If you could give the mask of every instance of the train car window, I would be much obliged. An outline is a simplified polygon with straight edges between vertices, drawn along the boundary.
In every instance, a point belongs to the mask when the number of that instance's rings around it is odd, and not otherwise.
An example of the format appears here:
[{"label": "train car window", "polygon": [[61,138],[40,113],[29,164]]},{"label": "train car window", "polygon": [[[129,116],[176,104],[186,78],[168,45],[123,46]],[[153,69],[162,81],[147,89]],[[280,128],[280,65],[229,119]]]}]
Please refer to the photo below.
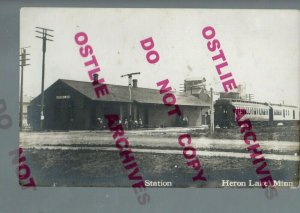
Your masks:
[{"label": "train car window", "polygon": [[[293,119],[295,119],[295,110],[293,110]],[[299,111],[299,115],[300,117],[300,113]]]}]

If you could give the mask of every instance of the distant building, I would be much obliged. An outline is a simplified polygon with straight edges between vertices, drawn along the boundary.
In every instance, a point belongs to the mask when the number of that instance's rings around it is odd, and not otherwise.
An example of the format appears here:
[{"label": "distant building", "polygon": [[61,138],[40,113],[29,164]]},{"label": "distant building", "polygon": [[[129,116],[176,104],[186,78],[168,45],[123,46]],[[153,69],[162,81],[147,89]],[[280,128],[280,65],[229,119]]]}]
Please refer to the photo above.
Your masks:
[{"label": "distant building", "polygon": [[30,127],[28,121],[28,106],[29,106],[31,101],[33,98],[29,96],[25,95],[23,97],[23,109],[22,124],[23,128],[28,128]]},{"label": "distant building", "polygon": [[194,96],[197,97],[202,100],[208,102],[210,101],[210,96],[207,94],[209,93],[206,89],[206,79],[204,78],[188,78],[184,80],[184,92],[186,93]]},{"label": "distant building", "polygon": [[220,99],[241,99],[240,93],[238,92],[227,92],[229,93],[224,92],[220,92]]},{"label": "distant building", "polygon": [[[110,94],[97,98],[91,83],[87,82],[60,79],[45,90],[44,125],[44,130],[89,130],[98,129],[97,118],[101,118],[105,121],[105,114],[117,114],[123,119],[129,119],[129,108],[130,102],[128,86],[112,85],[108,83],[109,93]],[[167,113],[171,108],[164,105],[162,101],[162,96],[159,92],[159,90],[137,87],[137,81],[135,81],[132,90],[132,119],[137,120],[142,119],[144,127],[149,128],[165,126],[165,127],[178,126],[178,116],[168,116]],[[183,92],[174,92],[177,99],[177,104],[181,106],[182,116],[188,117],[188,126],[198,126],[204,124],[205,117],[210,105],[210,101],[206,98],[205,100]],[[34,130],[38,130],[40,126],[40,116],[41,94],[31,101],[29,109],[29,122]]]},{"label": "distant building", "polygon": [[244,84],[239,84],[237,90],[240,95],[240,99],[247,100],[246,87],[246,85]]},{"label": "distant building", "polygon": [[243,84],[239,84],[237,88],[236,92],[220,92],[220,99],[229,99],[244,100],[253,101],[254,97],[254,95],[252,94],[247,94],[246,91],[246,86]]}]

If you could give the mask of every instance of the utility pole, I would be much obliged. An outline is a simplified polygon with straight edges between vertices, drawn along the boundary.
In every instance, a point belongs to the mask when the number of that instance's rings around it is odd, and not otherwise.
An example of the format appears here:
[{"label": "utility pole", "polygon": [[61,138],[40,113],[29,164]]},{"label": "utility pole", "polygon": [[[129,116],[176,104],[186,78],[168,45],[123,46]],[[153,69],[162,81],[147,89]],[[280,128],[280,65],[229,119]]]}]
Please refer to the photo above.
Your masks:
[{"label": "utility pole", "polygon": [[19,125],[21,131],[23,128],[23,75],[24,67],[29,65],[31,64],[26,64],[26,61],[31,59],[26,58],[27,55],[31,55],[26,53],[26,49],[24,49],[28,47],[23,47],[25,48],[21,48],[21,56],[20,54],[21,59],[18,61],[22,63],[18,65],[21,67],[21,74],[20,81],[21,79],[20,92],[20,102],[19,119]]},{"label": "utility pole", "polygon": [[211,101],[210,110],[211,114],[210,112],[210,126],[211,124],[210,129],[210,133],[213,134],[214,132],[214,113],[213,98],[213,93],[214,95],[213,90],[214,89],[210,88]]},{"label": "utility pole", "polygon": [[[46,45],[46,41],[53,41],[53,40],[48,38],[48,36],[50,37],[54,37],[54,36],[49,34],[48,31],[54,31],[46,28],[36,27],[37,28],[36,32],[41,34],[38,34],[42,36],[43,37],[37,36],[35,37],[42,39],[42,50],[43,54],[42,65],[42,78],[41,95],[41,106],[40,123],[40,130],[43,130],[44,114],[44,87],[45,69],[45,59]],[[42,30],[42,32],[40,31],[37,30]]]},{"label": "utility pole", "polygon": [[254,94],[246,94],[246,99],[250,101],[254,100]]},{"label": "utility pole", "polygon": [[131,118],[132,112],[131,102],[132,96],[131,98],[132,94],[131,96],[132,81],[132,76],[134,75],[138,75],[141,73],[139,72],[134,72],[136,73],[131,73],[123,75],[121,75],[121,77],[125,77],[128,76],[128,80],[129,92],[130,99],[129,110],[129,115]]}]

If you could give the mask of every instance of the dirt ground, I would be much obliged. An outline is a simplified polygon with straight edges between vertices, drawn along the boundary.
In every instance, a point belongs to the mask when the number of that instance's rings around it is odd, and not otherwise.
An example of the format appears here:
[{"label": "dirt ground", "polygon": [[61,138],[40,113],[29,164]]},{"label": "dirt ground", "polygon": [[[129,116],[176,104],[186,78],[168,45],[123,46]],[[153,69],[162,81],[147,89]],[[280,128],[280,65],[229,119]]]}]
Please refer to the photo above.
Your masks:
[{"label": "dirt ground", "polygon": [[[272,126],[274,127],[266,126],[253,126],[253,131],[257,136],[257,140],[265,140],[286,141],[291,141],[300,142],[300,126]],[[217,128],[215,129],[215,133],[211,135],[209,132],[201,130],[192,130],[191,133],[192,136],[197,137],[205,136],[206,137],[220,139],[241,139],[242,137],[239,126],[234,128],[228,128],[230,129],[224,128]]]},{"label": "dirt ground", "polygon": [[[133,153],[145,180],[156,181],[165,181],[172,182],[172,187],[222,187],[222,180],[254,182],[259,180],[244,143],[239,128],[227,129],[216,129],[215,134],[210,135],[207,128],[164,128],[152,130],[140,130],[126,131],[125,135],[128,139],[133,150],[138,149],[143,151]],[[38,132],[20,132],[20,146],[24,148],[24,155],[38,186],[91,186],[114,187],[130,187],[130,182],[126,175],[115,147],[109,130],[102,131]],[[274,180],[292,182],[297,186],[299,182],[299,127],[276,126],[278,127],[254,127],[257,139],[269,160],[267,160],[268,167]],[[208,178],[208,182],[193,182],[191,178],[198,173],[185,165],[186,161],[182,154],[182,148],[178,146],[177,137],[182,133],[189,133],[193,138],[192,144],[197,150],[198,156],[204,168],[204,176]],[[160,150],[155,152],[152,150]]]},{"label": "dirt ground", "polygon": [[[125,173],[118,155],[117,151],[87,150],[44,150],[28,149],[23,152],[27,159],[28,164],[32,170],[32,174],[39,186],[89,186],[122,187],[130,187],[130,183]],[[222,187],[222,180],[243,181],[247,181],[252,180],[252,182],[258,181],[258,177],[256,174],[255,169],[249,158],[213,157],[207,156],[199,158],[204,167],[204,175],[209,180],[206,182],[193,182],[192,178],[197,172],[185,165],[186,161],[181,154],[133,153],[145,180],[158,181],[171,181],[173,187]],[[293,181],[296,186],[299,181],[299,169],[298,171],[299,162],[293,161],[272,161],[268,160],[268,167],[272,174],[274,180]]]}]

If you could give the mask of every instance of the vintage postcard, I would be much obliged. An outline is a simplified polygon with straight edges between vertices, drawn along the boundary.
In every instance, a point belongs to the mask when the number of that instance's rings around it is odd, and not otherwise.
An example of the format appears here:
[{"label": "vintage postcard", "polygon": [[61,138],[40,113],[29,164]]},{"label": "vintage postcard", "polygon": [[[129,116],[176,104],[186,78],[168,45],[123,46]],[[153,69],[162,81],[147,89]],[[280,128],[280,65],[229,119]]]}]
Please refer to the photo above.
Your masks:
[{"label": "vintage postcard", "polygon": [[[20,165],[19,177],[22,186],[53,187],[67,186],[90,187],[121,187],[146,188],[150,187],[247,188],[295,188],[299,186],[299,158],[300,52],[300,13],[296,10],[197,9],[155,9],[71,8],[22,8],[20,12]],[[138,198],[141,203],[147,202],[149,196],[144,193]],[[18,149],[10,155],[18,155]]]}]

